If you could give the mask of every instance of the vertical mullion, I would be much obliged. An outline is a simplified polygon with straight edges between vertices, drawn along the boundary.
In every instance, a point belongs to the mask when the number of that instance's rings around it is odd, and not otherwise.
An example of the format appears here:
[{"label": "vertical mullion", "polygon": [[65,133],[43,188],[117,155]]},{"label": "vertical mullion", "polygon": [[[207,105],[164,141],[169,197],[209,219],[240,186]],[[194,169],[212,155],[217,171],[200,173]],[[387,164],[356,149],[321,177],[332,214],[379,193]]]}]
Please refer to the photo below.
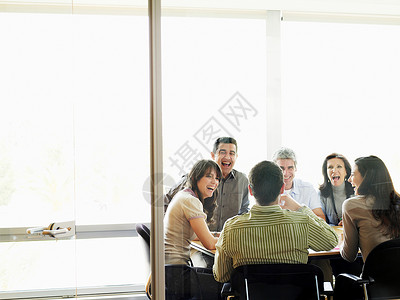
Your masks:
[{"label": "vertical mullion", "polygon": [[163,170],[162,123],[161,74],[161,0],[148,0],[150,29],[149,30],[150,52],[150,118],[151,122],[150,127],[151,129],[150,134],[151,138],[150,147],[151,159],[150,157],[151,168],[150,172],[151,180],[151,241],[150,254],[151,262],[152,286],[151,290],[153,299],[164,300],[165,296],[165,275],[164,266],[165,262],[164,253],[164,243],[163,220],[164,215],[163,204],[163,180],[162,178]]},{"label": "vertical mullion", "polygon": [[282,115],[281,92],[281,11],[267,11],[266,20],[266,39],[267,51],[266,55],[267,67],[267,80],[266,84],[267,106],[267,157],[271,160],[273,153],[282,145]]}]

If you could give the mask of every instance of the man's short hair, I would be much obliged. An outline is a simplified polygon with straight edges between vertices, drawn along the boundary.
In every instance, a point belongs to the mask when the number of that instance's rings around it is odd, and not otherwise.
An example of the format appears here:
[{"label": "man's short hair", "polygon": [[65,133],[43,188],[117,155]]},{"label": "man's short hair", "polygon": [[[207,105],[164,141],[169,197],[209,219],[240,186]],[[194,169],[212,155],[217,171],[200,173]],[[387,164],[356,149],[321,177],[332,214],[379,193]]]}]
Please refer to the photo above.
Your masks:
[{"label": "man's short hair", "polygon": [[292,149],[284,147],[282,147],[275,152],[273,156],[273,161],[276,162],[281,159],[292,159],[295,165],[296,168],[297,164],[297,161],[295,153]]},{"label": "man's short hair", "polygon": [[215,142],[213,148],[213,152],[215,155],[217,151],[219,146],[221,143],[230,144],[234,144],[236,147],[236,151],[237,153],[238,145],[237,147],[237,142],[234,138],[230,137],[219,137]]},{"label": "man's short hair", "polygon": [[269,161],[262,161],[253,167],[250,172],[248,177],[250,186],[256,199],[258,204],[264,206],[268,205],[272,202],[276,200],[280,193],[281,189],[284,183],[283,177],[283,173],[280,167],[276,163]]}]

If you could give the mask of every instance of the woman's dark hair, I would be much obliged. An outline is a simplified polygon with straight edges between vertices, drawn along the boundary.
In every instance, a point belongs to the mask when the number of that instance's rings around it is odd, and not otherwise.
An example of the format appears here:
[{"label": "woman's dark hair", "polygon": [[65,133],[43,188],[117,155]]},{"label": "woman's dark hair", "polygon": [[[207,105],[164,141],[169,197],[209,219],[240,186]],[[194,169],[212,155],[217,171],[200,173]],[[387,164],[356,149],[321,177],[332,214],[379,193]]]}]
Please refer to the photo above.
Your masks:
[{"label": "woman's dark hair", "polygon": [[[222,179],[222,172],[218,164],[212,160],[198,160],[194,165],[188,175],[188,178],[186,186],[190,188],[194,192],[198,195],[200,195],[197,184],[200,179],[207,173],[213,170],[215,171],[217,178]],[[207,216],[207,223],[211,223],[212,218],[216,207],[217,190],[215,190],[212,197],[201,199],[199,196],[199,199],[203,205],[203,209]]]},{"label": "woman's dark hair", "polygon": [[329,180],[327,173],[327,165],[329,160],[335,158],[341,159],[343,161],[345,168],[346,172],[345,181],[345,185],[346,197],[348,198],[353,195],[354,191],[354,190],[352,186],[348,181],[349,176],[350,178],[351,172],[351,166],[349,162],[343,155],[337,153],[333,153],[329,155],[325,158],[325,159],[322,166],[322,174],[324,178],[324,180],[323,184],[321,184],[319,188],[320,192],[323,197],[327,198],[331,195],[333,199],[333,195],[332,186]]},{"label": "woman's dark hair", "polygon": [[358,188],[358,195],[373,196],[375,199],[372,210],[373,215],[377,221],[381,221],[381,224],[386,230],[385,234],[392,238],[396,238],[400,237],[400,195],[395,191],[393,183],[387,167],[381,159],[375,156],[370,156],[366,157],[356,158],[355,163],[363,179]]}]

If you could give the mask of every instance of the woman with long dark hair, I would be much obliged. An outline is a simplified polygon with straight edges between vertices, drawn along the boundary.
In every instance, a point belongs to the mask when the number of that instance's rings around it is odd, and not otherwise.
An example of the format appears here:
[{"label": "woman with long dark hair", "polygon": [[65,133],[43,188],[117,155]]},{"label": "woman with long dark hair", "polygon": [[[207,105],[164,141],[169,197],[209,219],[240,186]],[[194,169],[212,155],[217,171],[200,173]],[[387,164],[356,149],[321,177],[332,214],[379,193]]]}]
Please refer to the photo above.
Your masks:
[{"label": "woman with long dark hair", "polygon": [[169,265],[174,265],[166,268],[166,299],[182,300],[185,299],[205,299],[209,300],[220,299],[220,294],[221,284],[215,281],[211,268],[190,268],[190,242],[196,239],[200,240],[205,247],[210,250],[215,249],[215,245],[218,239],[210,231],[208,225],[212,220],[213,214],[216,207],[215,200],[215,193],[222,175],[221,169],[217,163],[211,160],[200,160],[194,164],[188,176],[186,187],[175,195],[168,206],[164,220],[165,238],[165,263]]},{"label": "woman with long dark hair", "polygon": [[197,237],[207,249],[215,249],[215,245],[218,239],[209,231],[207,223],[211,222],[215,207],[216,207],[214,194],[216,190],[222,175],[220,168],[217,163],[211,160],[201,160],[196,162],[189,174],[186,188],[175,195],[167,209],[164,221],[165,233],[165,242],[166,264],[188,264],[190,256],[190,241]]},{"label": "woman with long dark hair", "polygon": [[360,248],[364,262],[372,249],[379,244],[387,240],[400,237],[400,195],[396,192],[390,175],[387,168],[382,160],[375,156],[369,156],[367,157],[361,157],[355,160],[355,164],[349,180],[353,186],[356,196],[345,201],[343,205],[343,214],[344,242],[341,251],[342,257],[348,261],[354,261],[357,256],[358,251]]},{"label": "woman with long dark hair", "polygon": [[324,182],[319,186],[319,192],[322,209],[325,215],[327,223],[331,225],[342,225],[342,205],[344,201],[352,196],[354,192],[351,183],[348,182],[351,172],[351,166],[347,159],[343,155],[336,153],[332,153],[325,158],[322,167],[322,174],[324,178]]}]

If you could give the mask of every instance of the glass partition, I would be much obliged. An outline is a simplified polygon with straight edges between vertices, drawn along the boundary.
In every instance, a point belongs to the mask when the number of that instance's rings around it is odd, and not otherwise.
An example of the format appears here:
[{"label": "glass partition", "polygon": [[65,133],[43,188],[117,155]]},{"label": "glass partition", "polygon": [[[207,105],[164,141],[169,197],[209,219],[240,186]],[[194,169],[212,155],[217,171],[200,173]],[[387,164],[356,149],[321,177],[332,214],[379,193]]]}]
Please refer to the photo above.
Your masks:
[{"label": "glass partition", "polygon": [[[134,224],[138,222],[150,223],[149,179],[149,109],[148,20],[146,16],[135,15],[35,13],[0,13],[0,35],[3,45],[0,50],[1,63],[0,78],[2,85],[0,97],[2,103],[0,136],[1,161],[0,240],[0,298],[48,296],[73,296],[79,294],[102,292],[143,291],[150,270],[140,237],[135,236]],[[26,228],[44,226],[61,221],[71,221],[74,235],[66,239],[26,235]]]},{"label": "glass partition", "polygon": [[[0,261],[0,298],[10,298],[8,293],[18,291],[23,293],[42,291],[43,296],[49,294],[46,290],[53,289],[55,294],[75,295],[76,285],[76,271],[74,227],[75,219],[73,117],[72,92],[70,88],[72,81],[72,58],[70,54],[72,49],[71,16],[63,15],[0,13],[0,37],[2,44],[0,51],[1,62],[0,77],[2,84],[0,95],[2,105],[0,121],[1,177],[0,218]],[[26,228],[48,227],[52,222],[68,222],[71,233],[68,237],[53,238],[39,233],[27,234]]]}]

